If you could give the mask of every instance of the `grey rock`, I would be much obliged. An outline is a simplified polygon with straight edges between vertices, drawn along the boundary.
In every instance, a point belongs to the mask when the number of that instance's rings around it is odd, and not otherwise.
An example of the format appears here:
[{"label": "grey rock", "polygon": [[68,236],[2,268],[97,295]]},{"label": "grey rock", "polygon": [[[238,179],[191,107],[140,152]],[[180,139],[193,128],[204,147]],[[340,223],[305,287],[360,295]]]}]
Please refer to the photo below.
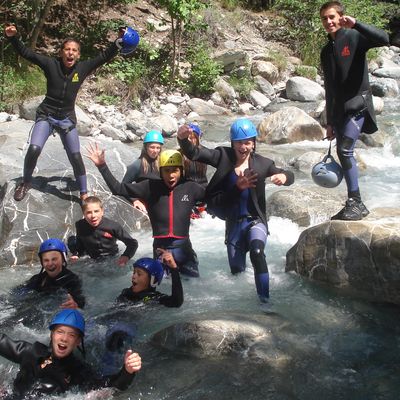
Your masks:
[{"label": "grey rock", "polygon": [[317,83],[313,81],[303,77],[294,77],[289,79],[286,83],[286,95],[288,99],[296,101],[316,101],[324,99],[325,93],[324,89]]}]

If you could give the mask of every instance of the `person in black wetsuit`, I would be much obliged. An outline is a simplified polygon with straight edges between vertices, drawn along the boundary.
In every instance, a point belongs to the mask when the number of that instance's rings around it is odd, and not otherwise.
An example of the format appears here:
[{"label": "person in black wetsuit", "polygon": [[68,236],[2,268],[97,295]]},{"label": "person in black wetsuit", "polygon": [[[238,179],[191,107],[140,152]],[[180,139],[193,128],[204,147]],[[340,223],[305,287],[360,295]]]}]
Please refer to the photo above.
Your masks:
[{"label": "person in black wetsuit", "polygon": [[119,258],[117,263],[121,266],[125,266],[129,260],[134,256],[138,247],[138,242],[127,233],[118,222],[110,220],[109,218],[104,217],[104,208],[100,199],[95,196],[89,196],[83,203],[82,207],[84,218],[76,222],[76,236],[72,236],[68,238],[68,246],[72,254],[71,260],[76,260],[82,255],[87,254],[92,258],[97,259],[101,257],[116,255],[118,251],[117,239],[121,241],[127,246],[124,252]]},{"label": "person in black wetsuit", "polygon": [[[39,66],[45,74],[47,81],[47,89],[45,98],[37,110],[35,124],[32,131],[29,148],[25,157],[23,179],[15,188],[14,197],[15,201],[21,201],[31,187],[32,175],[39,156],[47,140],[54,130],[58,132],[74,172],[75,177],[80,189],[80,196],[82,200],[87,197],[87,181],[85,167],[81,156],[78,132],[76,128],[77,121],[75,111],[75,103],[78,91],[85,79],[98,67],[112,59],[118,52],[119,39],[96,57],[92,59],[80,62],[80,45],[77,40],[70,38],[63,41],[58,59],[39,54],[24,46],[22,42],[17,38],[17,29],[13,24],[4,28],[5,34],[18,54],[29,61]],[[123,35],[122,29],[119,35]]]},{"label": "person in black wetsuit", "polygon": [[72,309],[79,308],[84,308],[85,304],[85,298],[82,292],[82,285],[79,277],[67,268],[67,248],[61,240],[55,238],[51,238],[43,242],[40,247],[38,253],[42,267],[41,271],[29,279],[27,283],[16,288],[12,292],[17,298],[31,291],[34,291],[46,294],[51,294],[62,288],[67,291],[67,299],[59,307],[64,308]]},{"label": "person in black wetsuit", "polygon": [[100,376],[85,362],[73,354],[74,350],[82,345],[81,349],[83,353],[83,339],[85,332],[85,322],[78,310],[65,309],[55,315],[49,327],[51,331],[50,338],[50,344],[46,345],[39,342],[30,343],[22,340],[13,340],[3,333],[0,334],[0,356],[19,364],[20,368],[13,385],[13,394],[7,398],[16,399],[30,399],[62,393],[74,387],[87,391],[104,387],[114,387],[124,391],[131,383],[135,375],[141,368],[141,359],[139,355],[129,350],[125,353],[124,364],[120,371],[111,376]]},{"label": "person in black wetsuit", "polygon": [[350,16],[344,15],[344,7],[339,1],[331,1],[323,4],[320,9],[320,16],[322,23],[328,35],[328,42],[321,51],[321,61],[325,83],[327,119],[326,136],[329,141],[336,138],[337,152],[344,174],[348,195],[344,208],[330,219],[337,220],[360,220],[370,214],[361,199],[358,180],[358,167],[353,154],[355,146],[361,132],[373,133],[377,130],[377,126],[368,75],[367,51],[372,48],[389,45],[389,37],[386,32],[375,27],[360,22]]},{"label": "person in black wetsuit", "polygon": [[[159,256],[159,260],[148,258],[139,258],[133,265],[134,269],[132,277],[132,286],[123,290],[116,300],[119,302],[156,302],[168,307],[180,307],[183,303],[183,291],[180,276],[172,253],[163,249],[156,249]],[[172,278],[172,293],[170,296],[156,291],[156,285],[160,285],[164,274],[164,269],[162,263],[167,266]]]},{"label": "person in black wetsuit", "polygon": [[195,277],[199,277],[197,256],[192,247],[189,237],[190,218],[192,209],[196,203],[204,198],[205,190],[203,186],[195,182],[185,180],[183,174],[183,159],[181,153],[175,150],[164,150],[160,156],[160,171],[162,179],[153,180],[151,179],[132,184],[118,182],[109,170],[105,161],[105,153],[97,144],[87,147],[88,156],[98,168],[108,186],[113,194],[125,197],[137,197],[143,199],[147,205],[154,238],[153,245],[154,257],[157,258],[157,248],[168,249],[173,255],[179,271],[184,274]]},{"label": "person in black wetsuit", "polygon": [[180,127],[178,131],[178,138],[181,149],[188,158],[212,165],[216,170],[207,187],[206,194],[207,211],[226,221],[226,242],[229,263],[231,272],[235,274],[243,272],[246,267],[246,255],[248,251],[253,266],[257,293],[261,302],[267,302],[269,297],[269,274],[264,251],[268,234],[268,229],[266,213],[265,181],[268,176],[274,185],[291,185],[295,179],[292,172],[276,167],[272,160],[255,153],[257,131],[254,125],[250,120],[243,118],[235,121],[230,128],[231,147],[218,147],[214,149],[195,146],[187,139],[192,129],[186,125]]},{"label": "person in black wetsuit", "polygon": [[[161,132],[153,130],[146,133],[143,140],[143,147],[139,158],[127,167],[127,170],[122,180],[122,183],[132,183],[139,182],[145,179],[160,179],[159,166],[159,155],[162,149],[164,143],[164,139]],[[147,214],[147,209],[145,204],[139,199],[126,199],[132,203],[133,207]]]}]

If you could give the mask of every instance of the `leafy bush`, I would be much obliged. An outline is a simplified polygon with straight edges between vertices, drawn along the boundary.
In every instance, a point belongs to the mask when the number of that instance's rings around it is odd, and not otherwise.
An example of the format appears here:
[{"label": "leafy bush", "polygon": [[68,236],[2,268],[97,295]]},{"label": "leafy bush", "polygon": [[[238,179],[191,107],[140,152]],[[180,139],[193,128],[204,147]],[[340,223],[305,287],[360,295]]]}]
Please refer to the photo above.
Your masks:
[{"label": "leafy bush", "polygon": [[294,74],[298,76],[304,77],[312,80],[316,80],[317,74],[317,68],[313,66],[301,65],[299,65],[295,67],[295,69]]},{"label": "leafy bush", "polygon": [[188,59],[192,66],[189,75],[189,82],[191,86],[191,92],[196,95],[206,95],[212,92],[216,81],[221,74],[223,70],[222,66],[210,57],[210,49],[201,43],[190,48],[188,52]]},{"label": "leafy bush", "polygon": [[256,88],[256,85],[249,72],[246,75],[242,76],[232,75],[230,76],[228,81],[230,85],[234,88],[235,92],[238,93],[241,99],[247,99],[250,93],[250,91]]},{"label": "leafy bush", "polygon": [[2,79],[0,83],[0,111],[6,110],[10,105],[18,103],[35,96],[43,95],[46,90],[46,82],[43,72],[37,67],[33,67],[25,69],[17,70],[9,66],[0,63],[0,71],[2,71]]}]

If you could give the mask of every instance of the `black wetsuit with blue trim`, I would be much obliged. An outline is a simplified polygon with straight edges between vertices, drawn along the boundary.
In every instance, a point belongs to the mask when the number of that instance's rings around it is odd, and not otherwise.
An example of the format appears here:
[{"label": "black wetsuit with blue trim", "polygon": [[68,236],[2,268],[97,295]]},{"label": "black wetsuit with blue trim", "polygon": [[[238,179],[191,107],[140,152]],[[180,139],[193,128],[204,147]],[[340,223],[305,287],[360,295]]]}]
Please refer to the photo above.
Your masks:
[{"label": "black wetsuit with blue trim", "polygon": [[108,48],[93,59],[78,62],[71,68],[66,68],[60,58],[54,58],[39,54],[26,47],[18,38],[12,36],[9,40],[18,54],[42,69],[47,79],[46,97],[37,109],[36,118],[24,164],[24,175],[23,179],[25,183],[31,182],[34,169],[41,152],[47,140],[54,130],[58,132],[74,172],[75,177],[79,185],[81,194],[87,193],[87,181],[85,168],[80,151],[80,145],[78,133],[76,126],[75,102],[79,90],[84,81],[96,68],[109,61],[117,54],[118,49],[115,43],[111,44]]},{"label": "black wetsuit with blue trim", "polygon": [[268,233],[268,229],[266,212],[265,183],[266,178],[276,174],[284,174],[286,178],[285,186],[291,185],[294,181],[294,176],[292,172],[276,167],[274,161],[253,152],[249,159],[249,168],[257,173],[256,188],[241,190],[236,186],[237,177],[235,170],[236,158],[235,151],[229,147],[218,147],[214,149],[194,146],[188,139],[179,140],[180,147],[185,155],[190,159],[202,162],[213,166],[216,170],[206,189],[207,210],[226,221],[226,241],[229,264],[233,274],[244,271],[246,266],[246,253],[249,252],[254,271],[256,289],[261,301],[266,301],[269,296],[269,275],[264,250]]},{"label": "black wetsuit with blue trim", "polygon": [[87,391],[104,387],[113,387],[123,390],[128,388],[136,374],[129,374],[123,366],[119,372],[111,376],[102,377],[95,373],[91,367],[86,363],[82,361],[73,354],[63,358],[52,357],[51,347],[39,342],[30,343],[22,340],[13,340],[6,335],[0,333],[0,356],[20,365],[20,369],[14,381],[13,394],[5,398],[8,399],[36,399],[48,396],[62,393],[74,387],[78,387],[83,390]]},{"label": "black wetsuit with blue trim", "polygon": [[193,249],[189,238],[190,218],[192,210],[196,203],[204,198],[205,188],[197,183],[181,179],[176,186],[171,189],[169,189],[162,179],[155,180],[149,179],[135,184],[123,183],[118,182],[108,168],[106,163],[98,168],[106,183],[114,195],[118,195],[130,198],[134,197],[142,199],[146,202],[148,209],[148,213],[153,232],[153,248],[155,257],[157,257],[156,248],[163,248],[171,251],[178,266],[179,272],[187,275],[196,277],[199,276],[198,269],[198,262],[196,254]]}]

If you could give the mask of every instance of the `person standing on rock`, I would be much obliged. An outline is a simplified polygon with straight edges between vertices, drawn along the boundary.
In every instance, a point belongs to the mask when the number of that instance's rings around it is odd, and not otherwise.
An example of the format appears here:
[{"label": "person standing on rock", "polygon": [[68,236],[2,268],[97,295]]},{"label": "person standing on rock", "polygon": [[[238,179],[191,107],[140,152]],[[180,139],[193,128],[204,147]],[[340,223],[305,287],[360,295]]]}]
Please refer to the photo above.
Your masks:
[{"label": "person standing on rock", "polygon": [[230,131],[231,147],[218,147],[214,149],[210,149],[193,145],[189,139],[191,128],[185,124],[178,129],[178,138],[180,146],[183,152],[189,159],[199,161],[213,166],[216,170],[206,189],[207,211],[226,221],[226,243],[229,263],[232,274],[237,274],[245,271],[246,265],[246,255],[248,251],[254,270],[255,282],[257,293],[261,302],[266,303],[269,298],[269,274],[264,250],[267,241],[268,231],[266,212],[265,181],[268,176],[274,185],[291,185],[294,181],[294,176],[292,172],[276,167],[272,160],[255,153],[257,131],[254,125],[250,120],[243,118],[235,121],[232,125]]},{"label": "person standing on rock", "polygon": [[344,15],[344,6],[336,0],[322,5],[320,9],[320,16],[323,26],[328,34],[328,42],[321,51],[321,61],[325,83],[327,120],[326,135],[328,140],[337,139],[337,153],[342,166],[347,187],[348,195],[344,208],[330,219],[335,220],[360,220],[370,213],[362,201],[358,181],[358,167],[353,154],[356,142],[361,132],[372,134],[377,130],[377,126],[368,75],[368,66],[366,56],[367,51],[372,48],[389,45],[389,38],[386,32],[375,27],[359,22],[353,17]]},{"label": "person standing on rock", "polygon": [[36,114],[36,120],[31,134],[29,147],[24,162],[23,180],[15,187],[14,198],[18,202],[24,198],[31,187],[32,175],[38,159],[47,140],[54,131],[58,132],[74,172],[75,177],[79,186],[81,201],[87,197],[87,180],[85,167],[81,156],[78,132],[76,128],[77,121],[75,111],[75,103],[78,92],[85,79],[97,68],[112,59],[118,52],[118,48],[123,55],[135,49],[139,41],[139,35],[131,28],[121,28],[119,38],[95,58],[80,62],[80,45],[78,41],[72,38],[65,39],[62,43],[58,58],[50,57],[39,54],[26,47],[17,37],[17,28],[13,25],[7,25],[4,29],[5,35],[19,55],[40,67],[43,71],[47,80],[47,89],[45,98],[38,108]]}]

